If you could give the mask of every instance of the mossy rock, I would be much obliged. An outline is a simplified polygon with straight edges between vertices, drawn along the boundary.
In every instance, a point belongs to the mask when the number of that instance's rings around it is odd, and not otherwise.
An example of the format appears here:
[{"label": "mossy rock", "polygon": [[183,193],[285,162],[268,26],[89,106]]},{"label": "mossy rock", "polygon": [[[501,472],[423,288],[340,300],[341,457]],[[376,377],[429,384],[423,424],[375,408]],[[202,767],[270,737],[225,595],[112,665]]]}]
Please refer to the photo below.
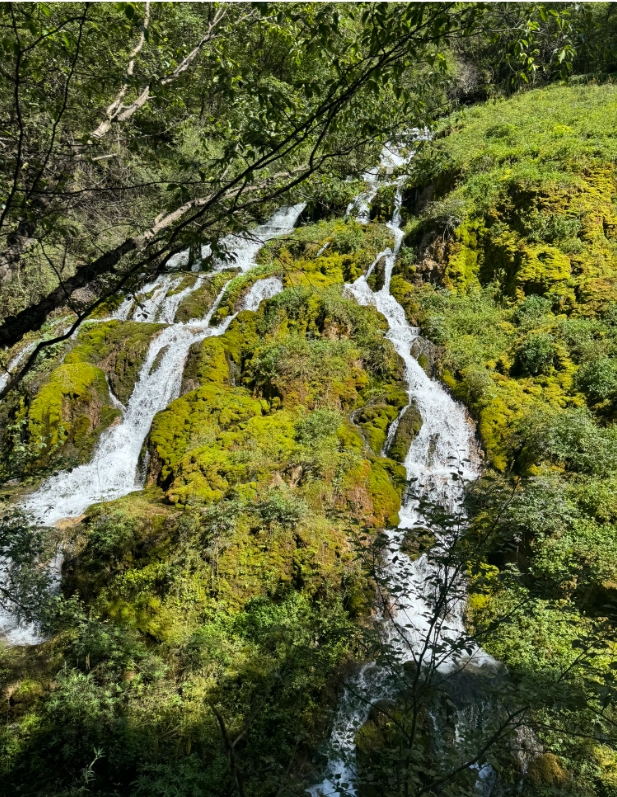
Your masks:
[{"label": "mossy rock", "polygon": [[219,337],[210,337],[201,342],[194,343],[190,348],[183,373],[181,393],[185,394],[207,383],[213,383],[222,385],[231,383],[230,365],[233,366],[228,352],[224,342]]},{"label": "mossy rock", "polygon": [[384,254],[373,267],[373,271],[367,279],[367,282],[370,288],[375,292],[381,291],[385,283],[386,256]]},{"label": "mossy rock", "polygon": [[371,463],[367,484],[372,503],[375,526],[394,528],[398,526],[401,500],[406,484],[406,473],[404,468],[396,462],[386,459],[375,459]]},{"label": "mossy rock", "polygon": [[430,529],[423,527],[415,527],[405,531],[400,549],[404,553],[413,561],[419,558],[436,544],[436,535]]},{"label": "mossy rock", "polygon": [[42,468],[47,468],[54,464],[61,467],[86,461],[91,455],[100,434],[122,414],[111,402],[105,374],[100,368],[84,362],[65,363],[52,372],[50,379],[38,392],[24,414],[30,457],[27,472],[33,473]]},{"label": "mossy rock", "polygon": [[392,233],[384,224],[372,223],[364,225],[352,219],[323,222],[294,230],[291,236],[269,242],[258,254],[258,263],[277,265],[286,286],[298,285],[317,288],[353,281],[366,272],[378,253],[393,245]]},{"label": "mossy rock", "polygon": [[4,452],[12,469],[33,476],[42,476],[52,468],[73,467],[89,460],[102,432],[121,417],[121,411],[113,402],[110,389],[124,405],[129,399],[153,338],[164,327],[159,324],[113,321],[86,324],[80,331],[76,341],[59,364],[35,378],[32,384],[36,392],[29,404],[13,410],[13,422],[21,439],[5,437]]},{"label": "mossy rock", "polygon": [[165,327],[161,324],[114,320],[107,322],[88,325],[81,330],[75,346],[65,359],[65,363],[91,362],[97,365],[105,371],[114,394],[125,405],[130,397],[153,338]]},{"label": "mossy rock", "polygon": [[421,414],[414,401],[405,410],[400,418],[392,443],[388,452],[388,456],[398,462],[404,463],[411,444],[420,431],[423,423]]},{"label": "mossy rock", "polygon": [[238,273],[238,269],[227,269],[204,278],[200,276],[195,278],[201,281],[200,285],[181,300],[176,312],[175,321],[185,323],[194,319],[203,319],[211,308],[217,296],[227,281],[231,279]]},{"label": "mossy rock", "polygon": [[29,679],[25,679],[10,690],[9,703],[12,706],[18,706],[22,709],[27,709],[44,697],[48,690],[48,687],[37,680]]},{"label": "mossy rock", "polygon": [[562,766],[558,757],[552,753],[544,753],[536,758],[529,764],[528,771],[528,780],[535,786],[542,786],[563,787],[567,785],[569,779],[567,773]]},{"label": "mossy rock", "polygon": [[245,273],[238,273],[228,282],[221,300],[211,319],[211,326],[217,326],[226,318],[241,309],[243,301],[252,286],[260,280],[279,274],[282,270],[280,264],[274,263],[255,266]]},{"label": "mossy rock", "polygon": [[396,189],[395,185],[387,185],[379,188],[372,201],[370,208],[370,219],[376,221],[386,222],[391,220],[394,212]]},{"label": "mossy rock", "polygon": [[408,398],[407,393],[402,389],[392,389],[386,393],[372,398],[369,404],[354,412],[353,417],[354,421],[361,428],[367,442],[374,453],[379,456],[386,442],[389,427],[397,419],[402,408],[407,404]]}]

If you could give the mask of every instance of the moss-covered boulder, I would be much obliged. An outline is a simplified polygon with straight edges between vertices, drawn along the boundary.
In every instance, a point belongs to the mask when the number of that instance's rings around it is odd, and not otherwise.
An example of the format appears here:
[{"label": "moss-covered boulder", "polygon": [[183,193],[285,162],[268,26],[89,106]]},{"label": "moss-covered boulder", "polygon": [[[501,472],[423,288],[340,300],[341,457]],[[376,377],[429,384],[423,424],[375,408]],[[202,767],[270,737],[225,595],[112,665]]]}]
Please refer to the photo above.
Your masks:
[{"label": "moss-covered boulder", "polygon": [[552,753],[544,753],[531,761],[528,770],[528,780],[535,786],[539,786],[563,788],[568,784],[568,776],[561,763],[558,757]]},{"label": "moss-covered boulder", "polygon": [[423,423],[421,414],[415,402],[412,401],[404,411],[401,416],[388,452],[388,456],[401,463],[405,460],[411,444],[419,432]]},{"label": "moss-covered boulder", "polygon": [[111,402],[105,374],[100,368],[84,362],[64,363],[54,370],[48,382],[41,388],[28,407],[23,408],[24,427],[31,445],[28,471],[33,472],[51,462],[67,467],[89,459],[101,432],[120,416],[121,412]]},{"label": "moss-covered boulder", "polygon": [[392,232],[383,224],[373,223],[365,225],[349,219],[324,222],[299,228],[290,236],[269,242],[260,252],[258,258],[259,262],[270,267],[283,281],[286,286],[301,286],[306,288],[321,289],[337,284],[353,281],[366,272],[379,253],[393,244]]},{"label": "moss-covered boulder", "polygon": [[354,421],[361,429],[369,446],[375,454],[380,455],[386,442],[389,427],[398,417],[408,400],[408,396],[405,390],[401,388],[397,388],[370,399],[369,403],[354,413]]},{"label": "moss-covered boulder", "polygon": [[6,427],[2,436],[3,471],[9,476],[23,475],[39,479],[54,468],[73,467],[89,460],[102,432],[121,417],[122,412],[116,399],[125,405],[129,399],[153,337],[163,328],[160,324],[114,321],[85,323],[74,342],[43,359],[25,382],[28,391],[24,397],[11,396],[1,409]]},{"label": "moss-covered boulder", "polygon": [[[373,308],[362,308],[334,293],[289,289],[263,304],[258,313],[241,313],[222,337],[207,339],[191,348],[184,377],[184,394],[155,418],[149,437],[149,480],[165,489],[168,500],[181,505],[198,502],[208,504],[237,496],[253,501],[273,483],[286,482],[311,507],[347,508],[357,519],[370,526],[396,525],[405,476],[403,469],[391,460],[377,458],[389,426],[408,399],[400,381],[401,364],[383,333],[383,323]],[[363,407],[362,422],[372,437],[373,453],[369,457],[360,433],[344,418],[359,404]]]},{"label": "moss-covered boulder", "polygon": [[371,273],[367,278],[367,282],[370,288],[375,292],[381,291],[385,283],[386,256],[382,255],[374,265]]}]

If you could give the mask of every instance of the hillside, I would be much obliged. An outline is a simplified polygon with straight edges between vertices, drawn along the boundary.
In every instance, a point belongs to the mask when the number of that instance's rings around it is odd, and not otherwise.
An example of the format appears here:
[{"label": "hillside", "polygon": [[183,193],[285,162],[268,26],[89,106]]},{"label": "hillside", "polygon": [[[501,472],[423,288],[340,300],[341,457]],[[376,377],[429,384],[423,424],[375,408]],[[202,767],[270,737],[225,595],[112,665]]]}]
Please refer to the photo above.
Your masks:
[{"label": "hillside", "polygon": [[[348,211],[298,200],[247,237],[225,238],[235,257],[168,274],[104,303],[73,337],[54,345],[0,405],[0,475],[13,529],[20,533],[14,582],[26,595],[47,564],[62,546],[61,584],[37,630],[27,626],[37,613],[26,605],[20,626],[2,616],[9,644],[0,648],[6,719],[0,731],[2,780],[9,795],[299,795],[323,777],[334,778],[342,747],[327,747],[363,663],[376,660],[390,678],[386,687],[370,669],[365,680],[378,694],[365,698],[347,731],[358,753],[338,771],[340,795],[351,772],[361,794],[617,795],[614,692],[617,580],[617,89],[609,84],[543,88],[469,107],[446,118],[413,157],[402,146]],[[394,615],[417,610],[432,619],[423,654]],[[12,361],[41,335],[33,331],[6,353]],[[41,531],[34,535],[17,506],[28,508]],[[396,647],[384,627],[401,632],[406,652]],[[440,779],[455,771],[444,792]]]}]

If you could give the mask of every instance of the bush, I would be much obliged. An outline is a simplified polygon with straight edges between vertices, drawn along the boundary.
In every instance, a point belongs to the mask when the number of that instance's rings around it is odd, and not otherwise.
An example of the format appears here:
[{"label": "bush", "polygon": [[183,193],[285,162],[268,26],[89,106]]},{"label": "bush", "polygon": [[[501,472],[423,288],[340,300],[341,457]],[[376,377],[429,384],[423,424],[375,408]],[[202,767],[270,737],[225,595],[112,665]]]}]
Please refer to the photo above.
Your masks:
[{"label": "bush", "polygon": [[554,339],[552,335],[548,333],[537,333],[526,338],[522,343],[518,349],[516,357],[516,363],[519,370],[526,374],[534,376],[548,373],[553,366],[556,352]]},{"label": "bush", "polygon": [[257,510],[262,520],[269,525],[277,524],[286,528],[292,528],[296,526],[300,519],[307,513],[308,509],[304,501],[294,496],[288,489],[280,488],[273,488],[268,491],[265,497],[257,506]]},{"label": "bush", "polygon": [[296,423],[295,428],[297,441],[304,444],[310,444],[315,441],[325,437],[329,437],[334,435],[341,424],[341,416],[336,412],[329,409],[318,409]]},{"label": "bush", "polygon": [[605,401],[617,393],[617,361],[607,357],[603,357],[599,359],[582,365],[576,375],[575,384],[588,398],[593,404]]},{"label": "bush", "polygon": [[600,476],[610,476],[617,468],[617,428],[613,426],[606,429],[598,427],[594,422],[588,410],[579,409],[561,411],[557,414],[534,421],[530,418],[525,435],[527,440],[525,447],[534,461],[549,461],[564,467],[568,470]]},{"label": "bush", "polygon": [[532,294],[517,306],[514,314],[514,318],[517,324],[529,326],[537,324],[540,320],[551,312],[552,303],[548,299],[536,294]]}]

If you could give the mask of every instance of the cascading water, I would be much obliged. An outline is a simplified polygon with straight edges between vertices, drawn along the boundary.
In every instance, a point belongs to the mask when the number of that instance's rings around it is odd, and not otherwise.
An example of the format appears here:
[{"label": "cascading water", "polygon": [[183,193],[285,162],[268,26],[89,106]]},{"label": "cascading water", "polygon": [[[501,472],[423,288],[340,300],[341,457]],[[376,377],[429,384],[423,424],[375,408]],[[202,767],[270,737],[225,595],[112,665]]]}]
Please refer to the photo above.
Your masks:
[{"label": "cascading water", "polygon": [[[389,329],[387,336],[404,362],[410,404],[414,402],[422,416],[422,427],[410,447],[404,463],[408,481],[413,482],[415,495],[439,504],[449,511],[460,511],[463,497],[463,483],[479,476],[479,458],[473,427],[463,407],[454,400],[439,383],[429,378],[409,350],[420,332],[408,323],[403,308],[389,292],[392,272],[403,238],[400,209],[402,204],[401,181],[396,180],[395,210],[389,226],[394,236],[394,249],[380,253],[372,267],[384,256],[384,284],[380,291],[373,292],[363,275],[344,290],[362,305],[374,305],[387,320]],[[433,666],[445,674],[466,666],[494,672],[498,665],[490,656],[477,647],[470,653],[460,651],[459,641],[465,636],[463,621],[464,603],[459,599],[449,604],[445,620],[437,625],[431,624],[432,609],[427,596],[436,569],[426,555],[412,562],[401,550],[406,530],[426,524],[420,512],[417,497],[407,497],[401,509],[399,527],[386,532],[388,543],[384,559],[384,571],[389,583],[404,586],[393,598],[392,617],[382,624],[386,643],[401,662],[427,660],[427,651],[439,651],[433,657]],[[372,705],[395,696],[387,672],[373,663],[365,665],[346,687],[335,718],[330,740],[330,753],[325,780],[308,790],[314,797],[333,795],[355,795],[355,736],[368,719]],[[369,173],[369,189],[355,205],[360,222],[368,219],[366,205],[379,189],[379,182],[374,173]],[[489,796],[494,778],[492,767],[481,767],[476,786],[479,793]],[[381,159],[387,172],[405,160],[389,149]],[[391,429],[385,449],[391,441],[395,430]],[[447,544],[447,540],[437,540],[437,546]]]},{"label": "cascading water", "polygon": [[9,380],[17,368],[33,350],[36,344],[33,343],[26,346],[12,359],[8,365],[5,373],[0,374],[0,390],[4,389]]},{"label": "cascading water", "polygon": [[[163,409],[179,394],[184,363],[191,345],[208,337],[223,334],[237,313],[227,318],[219,326],[211,327],[210,321],[224,294],[226,285],[221,290],[209,312],[203,320],[186,323],[173,323],[172,305],[165,306],[166,292],[178,285],[178,278],[163,275],[145,289],[150,295],[149,303],[135,309],[134,320],[154,320],[162,311],[170,314],[171,322],[151,343],[132,394],[127,404],[122,422],[103,433],[90,462],[73,469],[55,474],[21,504],[38,525],[52,525],[61,519],[78,517],[92,504],[118,498],[141,487],[138,471],[140,453],[155,414]],[[254,259],[260,248],[269,240],[292,231],[305,205],[301,204],[279,210],[268,223],[260,226],[249,234],[228,236],[224,243],[235,266],[245,273],[255,264]],[[35,644],[41,641],[35,629],[18,625],[9,613],[0,614],[0,634],[9,644]],[[255,311],[263,299],[271,298],[284,288],[279,279],[272,277],[254,282],[244,300],[242,309]],[[216,265],[219,270],[229,265],[227,259]],[[60,559],[54,564],[59,573]],[[146,317],[141,314],[145,305]]]}]

